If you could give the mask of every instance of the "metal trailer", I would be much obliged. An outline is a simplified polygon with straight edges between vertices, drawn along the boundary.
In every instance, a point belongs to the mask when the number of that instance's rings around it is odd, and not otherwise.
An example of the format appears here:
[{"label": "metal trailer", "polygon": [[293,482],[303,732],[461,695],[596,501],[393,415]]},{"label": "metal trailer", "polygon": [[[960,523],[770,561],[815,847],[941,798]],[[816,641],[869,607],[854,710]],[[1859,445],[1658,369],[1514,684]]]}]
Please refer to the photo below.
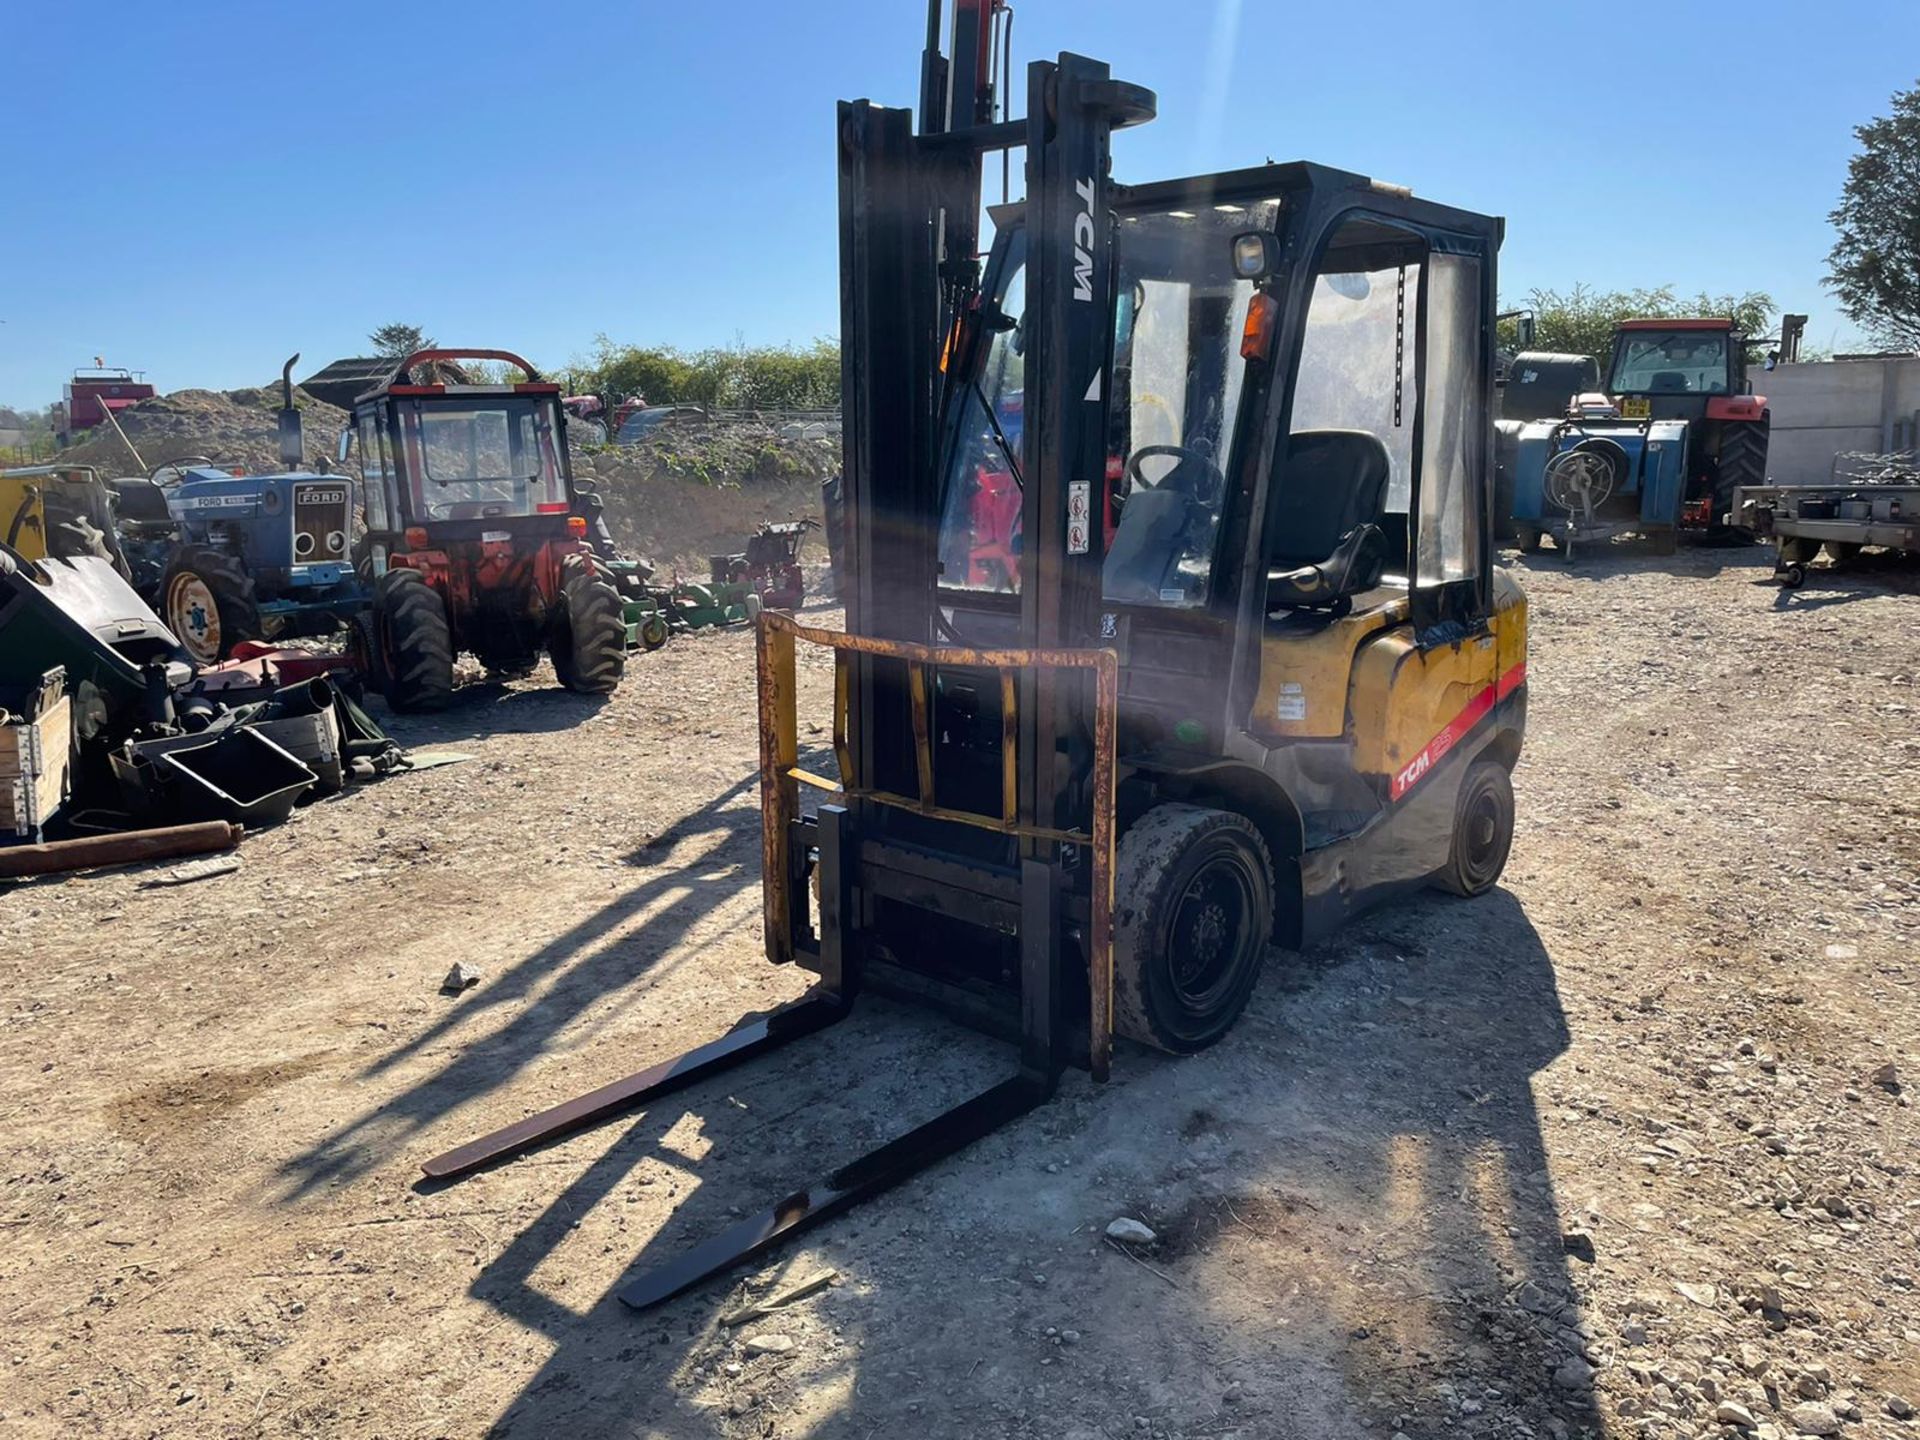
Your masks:
[{"label": "metal trailer", "polygon": [[1775,577],[1785,588],[1796,588],[1806,580],[1808,566],[1823,545],[1834,563],[1846,564],[1866,545],[1920,554],[1920,484],[1828,484],[1743,487],[1733,492],[1732,523],[1762,539],[1773,539],[1777,548]]}]

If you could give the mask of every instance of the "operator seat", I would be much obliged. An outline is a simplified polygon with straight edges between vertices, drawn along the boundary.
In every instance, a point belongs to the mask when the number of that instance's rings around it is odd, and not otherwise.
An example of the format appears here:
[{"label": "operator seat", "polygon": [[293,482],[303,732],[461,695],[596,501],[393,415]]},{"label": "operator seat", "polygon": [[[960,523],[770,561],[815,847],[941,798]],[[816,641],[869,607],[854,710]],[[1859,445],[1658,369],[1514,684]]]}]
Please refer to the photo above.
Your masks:
[{"label": "operator seat", "polygon": [[1387,561],[1387,543],[1381,527],[1391,464],[1384,442],[1369,432],[1341,428],[1297,431],[1289,437],[1276,467],[1268,530],[1268,608],[1351,608],[1351,596],[1378,585]]},{"label": "operator seat", "polygon": [[1653,393],[1686,393],[1691,389],[1687,373],[1680,371],[1661,371],[1652,374],[1648,389]]}]

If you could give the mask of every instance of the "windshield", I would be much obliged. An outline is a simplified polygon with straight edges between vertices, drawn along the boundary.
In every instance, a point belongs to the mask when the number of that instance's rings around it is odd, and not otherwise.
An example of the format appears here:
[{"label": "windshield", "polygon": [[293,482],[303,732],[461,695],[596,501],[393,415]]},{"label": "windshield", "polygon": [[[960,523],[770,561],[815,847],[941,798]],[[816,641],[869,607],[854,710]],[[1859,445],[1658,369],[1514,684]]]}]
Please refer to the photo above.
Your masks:
[{"label": "windshield", "polygon": [[1724,394],[1729,392],[1728,335],[1725,331],[1674,330],[1625,331],[1620,337],[1608,389],[1611,394]]},{"label": "windshield", "polygon": [[504,396],[496,398],[461,397],[459,402],[415,400],[401,406],[403,433],[409,455],[417,459],[412,489],[419,515],[428,520],[476,519],[565,513],[569,509],[555,443],[555,408],[551,397]]},{"label": "windshield", "polygon": [[[1254,286],[1231,271],[1231,236],[1248,230],[1272,228],[1276,207],[1263,201],[1250,207],[1220,205],[1125,216],[1118,229],[1115,341],[1105,499],[1098,516],[1106,540],[1105,589],[1109,599],[1152,605],[1198,606],[1207,596],[1244,368],[1239,339]],[[982,307],[985,330],[967,386],[955,397],[960,413],[946,473],[941,541],[942,583],[951,588],[1014,592],[1020,589],[1024,411],[1024,235],[1016,232],[1007,238],[997,293]]]}]

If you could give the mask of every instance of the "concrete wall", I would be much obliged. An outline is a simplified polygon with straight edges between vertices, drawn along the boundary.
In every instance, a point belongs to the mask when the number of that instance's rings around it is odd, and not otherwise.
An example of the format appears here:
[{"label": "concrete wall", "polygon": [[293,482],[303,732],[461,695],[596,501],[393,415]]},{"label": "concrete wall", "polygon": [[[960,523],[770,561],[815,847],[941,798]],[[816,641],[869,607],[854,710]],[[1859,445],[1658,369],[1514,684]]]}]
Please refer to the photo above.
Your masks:
[{"label": "concrete wall", "polygon": [[1846,451],[1881,453],[1910,450],[1920,445],[1920,356],[1894,359],[1822,362],[1782,366],[1771,372],[1750,372],[1753,390],[1767,397],[1771,415],[1768,476],[1775,484],[1820,483],[1832,477],[1835,454]]}]

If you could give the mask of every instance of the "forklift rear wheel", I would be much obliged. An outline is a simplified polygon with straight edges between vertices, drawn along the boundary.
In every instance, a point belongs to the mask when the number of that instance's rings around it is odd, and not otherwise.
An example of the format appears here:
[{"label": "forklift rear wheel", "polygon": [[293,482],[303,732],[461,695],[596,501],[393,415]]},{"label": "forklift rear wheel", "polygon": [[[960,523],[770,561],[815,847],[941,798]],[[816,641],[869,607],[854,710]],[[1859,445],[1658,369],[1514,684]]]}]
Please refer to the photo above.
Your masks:
[{"label": "forklift rear wheel", "polygon": [[1122,838],[1116,859],[1114,936],[1115,1028],[1123,1036],[1168,1053],[1193,1053],[1219,1040],[1244,1011],[1258,977],[1273,924],[1273,877],[1267,850],[1255,826],[1239,813],[1171,802],[1151,808]]},{"label": "forklift rear wheel", "polygon": [[610,694],[622,679],[626,654],[626,630],[623,606],[616,587],[601,577],[577,554],[564,562],[561,602],[549,643],[556,674],[566,689],[589,694]]},{"label": "forklift rear wheel", "polygon": [[375,645],[382,690],[390,707],[402,713],[443,709],[450,702],[453,686],[453,651],[449,621],[444,602],[418,571],[399,567],[383,574],[375,591]]},{"label": "forklift rear wheel", "polygon": [[1457,798],[1450,854],[1447,866],[1435,880],[1440,888],[1468,898],[1484,893],[1496,883],[1504,869],[1511,849],[1515,813],[1511,780],[1505,767],[1495,760],[1485,759],[1476,762],[1467,774]]},{"label": "forklift rear wheel", "polygon": [[258,638],[262,631],[252,580],[236,556],[203,546],[185,546],[168,561],[160,583],[162,617],[195,663],[204,666],[219,663],[241,640]]}]

